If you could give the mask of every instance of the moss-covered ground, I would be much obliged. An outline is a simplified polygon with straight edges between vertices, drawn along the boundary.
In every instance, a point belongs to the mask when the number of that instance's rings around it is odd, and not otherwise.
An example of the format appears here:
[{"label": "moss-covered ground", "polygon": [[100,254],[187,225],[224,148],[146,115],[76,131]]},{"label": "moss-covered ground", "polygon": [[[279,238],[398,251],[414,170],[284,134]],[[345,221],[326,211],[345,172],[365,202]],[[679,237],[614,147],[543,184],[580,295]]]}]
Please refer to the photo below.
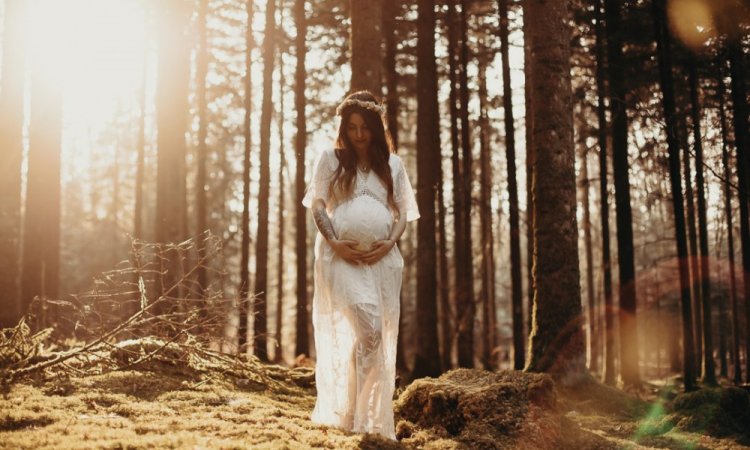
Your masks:
[{"label": "moss-covered ground", "polygon": [[0,448],[26,449],[93,448],[266,448],[270,449],[323,448],[425,448],[430,449],[519,448],[584,449],[613,448],[736,449],[750,445],[750,410],[747,391],[736,388],[716,388],[678,395],[678,385],[651,386],[630,394],[591,382],[572,387],[559,388],[547,376],[514,372],[493,373],[477,370],[456,370],[435,379],[419,379],[400,392],[396,402],[399,442],[391,442],[377,436],[351,433],[335,428],[314,424],[308,420],[316,396],[311,368],[290,369],[224,357],[222,364],[205,359],[184,363],[154,359],[123,370],[104,370],[92,374],[90,362],[85,371],[75,362],[5,384],[4,396],[0,400]]}]

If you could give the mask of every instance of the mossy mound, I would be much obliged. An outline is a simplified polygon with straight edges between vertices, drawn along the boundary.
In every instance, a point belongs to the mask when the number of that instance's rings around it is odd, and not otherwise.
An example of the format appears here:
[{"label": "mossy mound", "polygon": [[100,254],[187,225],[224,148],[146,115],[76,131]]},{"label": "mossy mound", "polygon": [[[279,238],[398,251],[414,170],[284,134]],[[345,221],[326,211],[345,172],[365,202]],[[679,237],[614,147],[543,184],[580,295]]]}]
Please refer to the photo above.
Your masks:
[{"label": "mossy mound", "polygon": [[594,435],[583,431],[572,422],[563,417],[563,412],[558,404],[556,388],[552,379],[547,375],[512,371],[494,372],[480,370],[458,369],[449,372],[436,379],[428,378],[417,380],[405,389],[394,406],[398,419],[397,434],[402,443],[427,448],[505,448],[528,449],[565,448],[609,448],[608,443]]},{"label": "mossy mound", "polygon": [[750,441],[750,395],[742,389],[735,387],[727,387],[725,388],[706,388],[696,391],[678,395],[672,403],[670,419],[678,430],[696,432],[718,437],[733,436],[743,437],[743,441]]}]

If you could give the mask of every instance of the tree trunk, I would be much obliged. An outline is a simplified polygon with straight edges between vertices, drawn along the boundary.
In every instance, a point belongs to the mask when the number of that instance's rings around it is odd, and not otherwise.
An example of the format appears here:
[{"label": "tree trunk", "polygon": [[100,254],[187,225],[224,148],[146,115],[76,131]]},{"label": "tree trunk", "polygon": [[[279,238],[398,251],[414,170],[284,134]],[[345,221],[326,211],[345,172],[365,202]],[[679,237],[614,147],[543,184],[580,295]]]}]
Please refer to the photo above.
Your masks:
[{"label": "tree trunk", "polygon": [[296,133],[295,140],[296,174],[295,182],[296,198],[295,206],[296,212],[295,232],[297,281],[296,289],[297,307],[295,355],[309,354],[308,319],[307,254],[306,210],[301,204],[305,194],[305,158],[307,138],[305,109],[306,105],[305,87],[306,73],[305,63],[306,49],[307,20],[305,16],[305,0],[295,0],[294,9],[294,16],[296,32],[295,45],[296,54],[295,85]]},{"label": "tree trunk", "polygon": [[383,61],[381,49],[383,40],[382,29],[382,1],[375,2],[367,0],[350,0],[351,21],[350,34],[351,68],[351,81],[350,92],[361,90],[368,90],[377,97],[382,94],[382,67]]},{"label": "tree trunk", "polygon": [[6,0],[4,13],[2,67],[0,95],[0,183],[0,246],[3,250],[0,254],[0,290],[3,294],[0,303],[0,328],[11,327],[18,323],[22,314],[26,312],[20,309],[18,279],[20,263],[21,200],[23,144],[24,100],[24,80],[26,56],[23,29],[26,19],[28,3],[26,0]]},{"label": "tree trunk", "polygon": [[725,107],[725,89],[723,75],[717,81],[718,87],[719,107],[722,137],[722,160],[724,179],[723,188],[725,213],[727,222],[728,265],[730,284],[730,297],[732,316],[732,329],[733,381],[734,385],[740,385],[742,381],[742,370],[740,358],[740,347],[739,338],[741,332],[740,328],[737,295],[737,286],[735,273],[734,224],[733,226],[732,193],[730,186],[731,175],[728,152],[728,130]]},{"label": "tree trunk", "polygon": [[689,260],[692,300],[694,343],[696,362],[700,363],[703,357],[702,328],[700,277],[700,270],[698,258],[698,247],[692,176],[691,178],[692,171],[690,159],[686,118],[683,114],[678,126],[678,131],[685,154],[683,160],[684,172],[683,172],[685,187],[685,199],[687,214],[686,218],[688,230],[689,256]]},{"label": "tree trunk", "polygon": [[595,303],[593,273],[593,259],[591,225],[591,218],[589,192],[590,186],[588,167],[588,153],[586,145],[582,145],[581,159],[580,163],[581,169],[581,185],[583,209],[583,221],[584,241],[586,264],[586,274],[587,308],[588,316],[587,320],[589,364],[589,370],[593,372],[597,370],[596,351]]},{"label": "tree trunk", "polygon": [[398,91],[398,74],[396,68],[396,59],[397,47],[395,31],[396,20],[400,2],[399,0],[385,0],[383,4],[382,18],[383,22],[382,26],[385,49],[383,67],[387,93],[386,102],[387,126],[391,136],[394,148],[398,149],[398,112],[399,108]]},{"label": "tree trunk", "polygon": [[506,156],[509,201],[510,249],[512,323],[513,339],[514,370],[522,370],[525,364],[525,331],[523,313],[523,309],[520,242],[519,205],[516,175],[515,132],[514,119],[512,103],[512,91],[509,61],[510,48],[509,43],[508,10],[508,0],[498,0],[500,31],[503,90],[503,101]]},{"label": "tree trunk", "polygon": [[239,317],[238,334],[238,353],[243,354],[247,351],[248,317],[248,308],[250,283],[249,274],[249,250],[250,246],[249,213],[250,183],[252,136],[251,118],[252,114],[252,50],[254,45],[253,36],[253,0],[247,0],[246,4],[245,63],[244,88],[244,127],[243,189],[242,238],[238,313]]},{"label": "tree trunk", "polygon": [[472,148],[470,138],[470,132],[468,102],[469,97],[468,76],[468,23],[467,12],[469,0],[461,0],[461,10],[459,20],[460,31],[459,76],[459,93],[461,132],[461,160],[460,193],[462,197],[461,208],[458,212],[462,224],[464,235],[460,237],[456,235],[456,253],[461,255],[457,257],[457,280],[456,287],[457,293],[456,302],[459,321],[458,340],[458,366],[469,368],[474,367],[474,336],[475,300],[473,282],[472,230],[471,223],[472,191]]},{"label": "tree trunk", "polygon": [[275,12],[276,6],[274,1],[269,1],[266,5],[264,39],[262,53],[264,67],[263,74],[263,95],[260,130],[260,144],[258,214],[258,227],[256,245],[256,277],[254,289],[254,331],[253,335],[254,347],[254,354],[262,361],[268,361],[267,340],[267,290],[269,223],[270,153],[270,141],[271,121],[273,113],[272,97],[273,89],[273,79],[276,32]]},{"label": "tree trunk", "polygon": [[283,362],[282,327],[283,309],[284,301],[285,237],[285,221],[284,217],[285,207],[285,189],[284,177],[286,169],[285,147],[284,143],[285,138],[284,131],[285,126],[284,103],[285,76],[282,53],[281,50],[278,54],[279,80],[279,92],[278,127],[279,148],[280,160],[278,175],[278,214],[277,218],[278,226],[277,293],[276,321],[275,326],[275,343],[274,362],[279,363]]},{"label": "tree trunk", "polygon": [[[159,4],[159,20],[162,26],[158,27],[159,45],[158,51],[157,108],[157,142],[158,154],[157,158],[156,241],[162,243],[179,243],[185,238],[184,210],[185,186],[185,156],[186,150],[185,133],[187,129],[189,81],[190,67],[190,47],[187,35],[191,10],[191,6],[180,0],[170,0]],[[177,281],[176,276],[177,261],[169,260],[170,272],[165,278],[164,288],[168,288]]]},{"label": "tree trunk", "polygon": [[585,371],[585,338],[582,332],[582,319],[576,207],[575,153],[573,139],[573,106],[570,71],[570,31],[568,23],[568,1],[550,3],[543,0],[529,0],[526,13],[533,18],[528,27],[531,43],[532,97],[531,112],[533,119],[533,144],[535,152],[533,190],[535,213],[534,235],[536,252],[534,267],[535,290],[533,320],[528,361],[526,370],[548,372],[556,375],[577,374]]},{"label": "tree trunk", "polygon": [[[208,126],[207,109],[206,80],[208,68],[208,52],[207,25],[209,10],[208,0],[201,0],[199,5],[198,34],[199,44],[196,61],[196,94],[198,105],[198,119],[199,123],[198,133],[196,195],[196,235],[200,236],[207,230],[206,191],[207,127]],[[203,296],[207,285],[206,267],[202,263],[197,270],[198,289]],[[202,261],[206,255],[206,249],[204,245],[198,244],[198,259]]]},{"label": "tree trunk", "polygon": [[685,237],[685,227],[679,159],[679,144],[676,132],[677,125],[676,120],[672,75],[670,40],[663,0],[655,0],[653,4],[657,53],[667,138],[669,161],[669,169],[675,227],[675,236],[677,248],[681,294],[681,302],[683,337],[683,379],[685,390],[689,391],[695,389],[694,357],[692,328],[691,324],[692,316],[691,309],[689,276],[687,262],[687,243]]},{"label": "tree trunk", "polygon": [[[460,266],[465,263],[463,239],[467,233],[462,218],[463,203],[462,186],[462,172],[460,162],[460,156],[458,96],[459,89],[458,84],[458,55],[459,37],[456,13],[457,0],[450,0],[447,5],[448,9],[447,14],[449,74],[449,104],[451,147],[453,211],[454,219],[454,274],[455,278],[453,294],[453,301],[456,313],[454,324],[455,329],[451,329],[451,343],[458,338],[462,326],[463,297],[460,291],[462,284]],[[446,322],[444,326],[449,327]]]},{"label": "tree trunk", "polygon": [[427,376],[437,377],[440,372],[440,359],[437,336],[437,295],[435,223],[435,211],[436,165],[440,163],[439,116],[437,97],[437,80],[435,56],[435,7],[434,0],[419,0],[418,5],[417,83],[418,87],[417,94],[417,201],[421,216],[418,222],[417,237],[417,309],[419,316],[417,323],[415,364],[412,378],[419,378]]},{"label": "tree trunk", "polygon": [[638,385],[640,381],[638,362],[638,347],[636,313],[636,294],[631,206],[628,167],[628,123],[625,100],[627,94],[624,84],[622,56],[621,11],[619,3],[607,3],[605,10],[607,30],[611,112],[612,118],[612,136],[617,232],[620,307],[619,312],[620,336],[620,372],[624,383],[628,386]]},{"label": "tree trunk", "polygon": [[[138,133],[137,140],[137,153],[134,212],[134,226],[133,231],[135,240],[140,240],[144,239],[143,226],[144,218],[143,220],[144,204],[143,197],[145,178],[146,122],[146,95],[148,79],[148,49],[144,48],[142,59],[142,67],[138,101],[139,101]],[[144,8],[144,33],[147,37],[151,35],[150,8]]]},{"label": "tree trunk", "polygon": [[700,238],[700,270],[701,274],[700,285],[702,302],[703,322],[703,383],[711,385],[716,385],[715,365],[713,357],[713,336],[711,314],[711,289],[708,244],[707,217],[704,187],[702,139],[700,127],[700,109],[698,87],[699,80],[695,66],[697,62],[691,58],[688,71],[690,80],[691,111],[696,163],[696,173],[699,238]]},{"label": "tree trunk", "polygon": [[[748,159],[748,125],[747,121],[748,111],[746,96],[744,67],[742,59],[743,54],[740,42],[731,42],[728,49],[731,75],[731,86],[734,111],[733,116],[737,158],[738,185],[740,208],[740,232],[743,272],[744,299],[750,299],[750,225],[748,221],[748,192],[750,172],[747,167],[750,163]],[[750,382],[750,332],[745,332],[746,365],[745,369],[746,381]],[[745,301],[746,324],[750,324],[750,301]]]},{"label": "tree trunk", "polygon": [[[531,22],[528,9],[528,5],[524,0],[523,4],[523,14],[524,58],[525,130],[526,156],[525,160],[526,174],[526,217],[527,257],[526,261],[527,275],[527,294],[526,337],[530,336],[531,331],[535,286],[534,288],[533,265],[535,250],[535,241],[533,237],[534,223],[534,199],[532,189],[534,175],[533,170],[535,156],[533,142],[533,118],[530,110],[532,74],[531,69],[531,35],[529,28]],[[526,347],[528,352],[528,344]]]},{"label": "tree trunk", "polygon": [[[492,165],[490,151],[490,126],[487,111],[487,65],[486,56],[483,55],[479,57],[478,89],[480,133],[480,222],[482,238],[481,274],[482,278],[481,291],[482,291],[481,300],[483,308],[483,365],[486,370],[492,370],[498,365],[495,359],[496,335],[495,277],[494,257],[493,252],[494,242],[493,235],[491,197],[492,183]],[[485,46],[484,42],[480,40],[479,46]]]},{"label": "tree trunk", "polygon": [[[23,241],[21,291],[21,311],[26,312],[36,296],[45,299],[56,299],[59,294],[60,220],[60,165],[62,130],[62,95],[60,82],[46,79],[46,73],[53,68],[46,60],[49,55],[42,52],[36,52],[31,55],[32,61],[28,164]],[[42,314],[39,326],[52,325]]]},{"label": "tree trunk", "polygon": [[604,339],[604,359],[602,369],[602,380],[609,385],[614,385],[616,381],[615,363],[615,337],[611,266],[609,216],[607,146],[607,128],[605,98],[606,67],[605,66],[606,50],[604,18],[604,0],[598,0],[596,13],[597,89],[598,102],[597,106],[598,126],[600,193],[600,222],[602,238],[602,259],[601,263],[602,271],[605,322]]}]

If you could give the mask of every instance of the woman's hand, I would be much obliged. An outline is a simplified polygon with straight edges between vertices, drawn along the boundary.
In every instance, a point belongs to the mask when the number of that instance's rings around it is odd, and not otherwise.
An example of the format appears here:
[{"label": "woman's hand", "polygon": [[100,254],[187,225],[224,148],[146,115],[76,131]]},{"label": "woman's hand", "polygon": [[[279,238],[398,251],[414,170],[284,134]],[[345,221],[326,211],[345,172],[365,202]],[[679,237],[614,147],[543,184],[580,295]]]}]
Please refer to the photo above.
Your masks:
[{"label": "woman's hand", "polygon": [[360,261],[365,264],[373,264],[377,262],[390,252],[390,251],[395,245],[395,241],[388,239],[373,242],[369,251],[365,252],[361,256]]},{"label": "woman's hand", "polygon": [[362,257],[365,253],[357,248],[359,244],[357,241],[350,240],[331,239],[328,242],[334,252],[340,257],[350,263],[355,264],[359,264]]}]

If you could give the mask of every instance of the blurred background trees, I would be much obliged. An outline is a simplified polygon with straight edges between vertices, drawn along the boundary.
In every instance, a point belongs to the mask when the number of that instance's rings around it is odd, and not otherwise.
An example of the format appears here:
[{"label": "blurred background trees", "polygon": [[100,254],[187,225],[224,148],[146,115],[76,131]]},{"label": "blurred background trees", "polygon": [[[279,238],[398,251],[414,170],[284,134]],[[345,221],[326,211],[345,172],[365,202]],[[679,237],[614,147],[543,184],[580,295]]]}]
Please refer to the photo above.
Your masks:
[{"label": "blurred background trees", "polygon": [[[748,6],[739,1],[667,0],[611,2],[562,1],[542,16],[534,1],[451,0],[374,2],[317,0],[24,1],[1,1],[0,140],[0,325],[14,325],[36,297],[51,300],[90,290],[93,277],[128,259],[132,237],[150,242],[178,243],[209,230],[221,239],[226,276],[211,261],[194,275],[197,290],[185,289],[174,295],[204,299],[216,295],[237,300],[224,328],[229,341],[265,359],[292,363],[298,355],[314,355],[311,326],[313,224],[300,204],[313,162],[335,139],[335,107],[350,89],[369,88],[385,99],[388,126],[417,191],[423,217],[399,242],[405,261],[398,368],[406,377],[432,375],[457,366],[541,370],[583,366],[610,384],[637,385],[642,380],[682,374],[689,389],[696,381],[749,380],[750,236],[748,205]],[[51,305],[39,325],[59,319]],[[186,256],[192,263],[205,257],[198,249]],[[165,286],[180,269],[167,267]],[[559,46],[552,57],[545,41]]]}]

